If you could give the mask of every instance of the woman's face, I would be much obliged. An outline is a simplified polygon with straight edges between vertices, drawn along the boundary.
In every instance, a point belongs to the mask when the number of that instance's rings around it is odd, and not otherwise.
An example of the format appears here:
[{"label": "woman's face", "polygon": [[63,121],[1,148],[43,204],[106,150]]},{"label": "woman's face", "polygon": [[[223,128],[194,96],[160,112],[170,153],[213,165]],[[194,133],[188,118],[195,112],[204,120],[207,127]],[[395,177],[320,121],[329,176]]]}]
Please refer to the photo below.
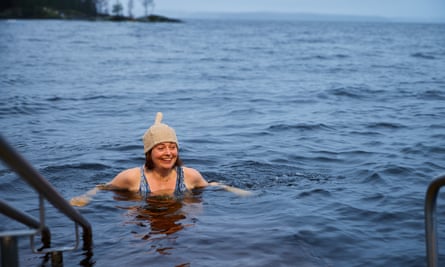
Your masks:
[{"label": "woman's face", "polygon": [[170,142],[166,142],[158,144],[152,149],[151,155],[154,165],[158,168],[169,169],[173,168],[176,162],[178,155],[178,151],[176,143]]}]

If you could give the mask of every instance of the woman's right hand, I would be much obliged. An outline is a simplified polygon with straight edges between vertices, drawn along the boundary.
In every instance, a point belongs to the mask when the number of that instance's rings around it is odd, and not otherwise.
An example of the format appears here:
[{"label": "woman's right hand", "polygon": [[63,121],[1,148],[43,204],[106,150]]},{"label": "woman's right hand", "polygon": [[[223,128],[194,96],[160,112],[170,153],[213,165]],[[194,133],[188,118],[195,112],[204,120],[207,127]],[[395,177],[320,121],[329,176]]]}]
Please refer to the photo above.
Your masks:
[{"label": "woman's right hand", "polygon": [[82,196],[74,197],[70,200],[70,204],[73,206],[82,207],[86,205],[91,201],[91,197],[90,197],[86,195],[80,195]]}]

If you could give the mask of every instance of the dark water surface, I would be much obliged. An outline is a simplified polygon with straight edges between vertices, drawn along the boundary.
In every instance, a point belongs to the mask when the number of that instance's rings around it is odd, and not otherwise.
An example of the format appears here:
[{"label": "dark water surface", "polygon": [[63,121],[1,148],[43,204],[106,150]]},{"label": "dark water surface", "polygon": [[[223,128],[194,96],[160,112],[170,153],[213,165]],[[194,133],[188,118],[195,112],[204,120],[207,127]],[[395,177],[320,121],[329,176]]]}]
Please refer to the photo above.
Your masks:
[{"label": "dark water surface", "polygon": [[[445,171],[445,25],[441,24],[191,20],[181,24],[153,24],[65,21],[0,21],[0,133],[19,151],[68,199],[112,178],[123,169],[140,165],[143,161],[142,134],[152,124],[156,111],[164,112],[164,121],[175,128],[180,142],[182,157],[186,165],[199,169],[208,180],[214,180],[251,190],[256,195],[244,198],[216,189],[206,189],[182,201],[139,200],[137,196],[101,191],[89,205],[78,210],[92,223],[94,241],[93,256],[81,250],[63,253],[66,266],[425,266],[423,207],[425,191],[431,180]],[[4,200],[38,218],[37,194],[5,166],[0,165],[0,196]],[[51,229],[54,245],[68,246],[73,243],[74,226],[50,205],[46,205],[47,223]],[[21,266],[47,265],[41,255],[31,254],[28,238],[19,241]],[[445,247],[445,197],[441,195],[439,201],[439,247]],[[23,229],[20,225],[2,216],[0,230]],[[445,254],[442,249],[440,260],[445,264]]]}]

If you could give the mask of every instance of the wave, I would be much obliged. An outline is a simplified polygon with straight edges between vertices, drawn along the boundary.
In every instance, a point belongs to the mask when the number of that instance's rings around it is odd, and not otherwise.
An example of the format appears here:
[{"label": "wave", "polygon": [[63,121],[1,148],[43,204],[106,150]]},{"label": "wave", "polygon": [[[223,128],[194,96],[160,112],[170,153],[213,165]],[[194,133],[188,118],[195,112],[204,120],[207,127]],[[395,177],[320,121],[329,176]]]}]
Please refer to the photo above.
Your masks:
[{"label": "wave", "polygon": [[369,184],[382,185],[386,184],[386,179],[383,178],[380,173],[373,171],[371,171],[371,174],[365,177],[363,180],[364,183]]},{"label": "wave", "polygon": [[63,102],[70,101],[79,102],[101,100],[107,100],[112,99],[121,100],[123,96],[113,95],[91,95],[93,96],[75,97],[64,97],[54,96],[46,98],[38,97],[19,96],[15,96],[7,98],[1,100],[0,105],[0,115],[30,115],[39,114],[45,112],[53,112],[63,110],[67,110],[75,108],[66,103],[62,105],[58,102]]},{"label": "wave", "polygon": [[383,134],[377,131],[350,131],[349,134],[354,135],[372,136],[378,136]]},{"label": "wave", "polygon": [[322,61],[326,60],[327,61],[331,60],[336,61],[350,58],[350,56],[345,54],[339,54],[325,55],[317,54],[319,55],[304,56],[298,57],[299,60],[306,61],[311,61],[313,60],[318,61],[322,60]]},{"label": "wave", "polygon": [[118,99],[120,99],[124,96],[118,95],[111,95],[109,94],[105,95],[100,94],[96,95],[89,95],[81,97],[67,97],[53,96],[45,99],[45,100],[50,102],[69,101],[82,101],[99,100]]},{"label": "wave", "polygon": [[4,99],[0,103],[0,115],[31,115],[44,112],[51,111],[55,108],[53,105],[49,105],[41,99],[33,97],[21,96],[15,96]]},{"label": "wave", "polygon": [[[224,179],[219,181],[243,188],[248,188],[256,190],[265,190],[280,187],[292,188],[301,186],[301,183],[321,184],[325,184],[331,181],[338,181],[343,180],[343,177],[337,176],[333,176],[328,173],[324,173],[316,171],[310,171],[302,169],[301,164],[285,165],[281,159],[280,164],[255,161],[241,161],[228,164],[221,167],[218,173],[213,172],[209,173],[209,179]],[[310,162],[314,162],[311,158]]]},{"label": "wave", "polygon": [[394,176],[404,176],[409,175],[415,172],[415,169],[413,168],[402,166],[393,164],[389,164],[383,167],[380,167],[383,174]]},{"label": "wave", "polygon": [[317,44],[328,43],[329,41],[328,39],[322,38],[300,38],[293,40],[297,43]]},{"label": "wave", "polygon": [[68,169],[92,170],[102,170],[110,168],[110,166],[104,164],[98,163],[77,163],[75,164],[58,165],[52,166],[48,166],[44,168],[43,167],[43,171],[50,173],[55,172],[63,172]]},{"label": "wave", "polygon": [[[400,150],[401,153],[406,154],[419,155],[432,154],[430,155],[439,154],[444,154],[445,152],[445,148],[441,146],[432,145],[428,145],[424,143],[420,142],[407,147],[405,147]],[[434,135],[433,139],[434,138],[440,138],[445,136],[445,135],[441,134],[437,135]]]},{"label": "wave", "polygon": [[412,53],[411,56],[412,57],[416,58],[432,60],[436,59],[436,57],[430,53],[420,52],[415,52],[417,53]]},{"label": "wave", "polygon": [[274,132],[281,131],[293,130],[294,129],[302,131],[317,131],[321,130],[326,131],[331,131],[335,130],[335,128],[322,123],[315,123],[311,124],[307,123],[299,123],[294,125],[288,124],[277,124],[269,126],[267,129],[270,130]]},{"label": "wave", "polygon": [[400,129],[407,128],[406,126],[400,123],[390,122],[373,122],[375,123],[370,123],[366,125],[367,128],[374,129],[381,129],[379,130],[386,129]]},{"label": "wave", "polygon": [[367,85],[362,85],[360,86],[349,86],[334,88],[326,90],[327,94],[339,97],[342,97],[354,99],[368,99],[375,102],[376,96],[385,94],[385,90],[374,90],[370,89]]},{"label": "wave", "polygon": [[330,191],[323,189],[319,189],[313,189],[306,191],[301,192],[298,196],[298,198],[303,197],[315,196],[318,197],[331,197],[332,195]]},{"label": "wave", "polygon": [[117,144],[113,146],[114,145],[105,144],[107,145],[102,145],[98,148],[105,150],[112,151],[117,151],[121,152],[126,151],[136,151],[141,150],[141,146],[139,145],[130,145],[124,144],[126,145],[121,145]]},{"label": "wave", "polygon": [[423,92],[418,94],[417,97],[421,99],[430,100],[435,100],[433,101],[441,100],[445,100],[445,92],[440,90],[427,90]]}]

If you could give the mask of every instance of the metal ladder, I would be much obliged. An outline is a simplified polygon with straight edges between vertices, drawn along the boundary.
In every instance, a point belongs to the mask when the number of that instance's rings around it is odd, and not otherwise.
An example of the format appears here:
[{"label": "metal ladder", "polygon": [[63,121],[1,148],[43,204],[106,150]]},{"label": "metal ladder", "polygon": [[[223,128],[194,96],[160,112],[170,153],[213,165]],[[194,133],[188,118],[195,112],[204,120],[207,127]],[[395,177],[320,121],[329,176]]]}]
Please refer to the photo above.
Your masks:
[{"label": "metal ladder", "polygon": [[[92,247],[92,231],[91,226],[87,220],[65,200],[47,180],[42,176],[4,140],[0,134],[0,156],[7,165],[17,173],[32,187],[36,190],[39,195],[39,210],[40,216],[39,221],[23,212],[12,207],[2,200],[0,200],[0,212],[9,217],[29,227],[29,229],[0,232],[1,267],[19,267],[17,239],[25,235],[30,237],[30,245],[33,252],[45,254],[51,256],[51,262],[53,267],[59,267],[63,266],[63,252],[77,249],[79,244],[79,233],[78,229],[80,224],[83,230],[83,250],[91,251]],[[75,232],[75,245],[68,247],[51,247],[51,237],[50,230],[45,225],[45,219],[44,198],[66,216],[74,222]],[[35,248],[34,237],[40,233],[43,246],[38,249]]]},{"label": "metal ladder", "polygon": [[437,237],[436,214],[436,206],[437,198],[440,188],[445,185],[445,174],[434,179],[430,184],[427,190],[425,200],[425,231],[426,243],[427,259],[428,267],[438,267],[438,250]]}]

